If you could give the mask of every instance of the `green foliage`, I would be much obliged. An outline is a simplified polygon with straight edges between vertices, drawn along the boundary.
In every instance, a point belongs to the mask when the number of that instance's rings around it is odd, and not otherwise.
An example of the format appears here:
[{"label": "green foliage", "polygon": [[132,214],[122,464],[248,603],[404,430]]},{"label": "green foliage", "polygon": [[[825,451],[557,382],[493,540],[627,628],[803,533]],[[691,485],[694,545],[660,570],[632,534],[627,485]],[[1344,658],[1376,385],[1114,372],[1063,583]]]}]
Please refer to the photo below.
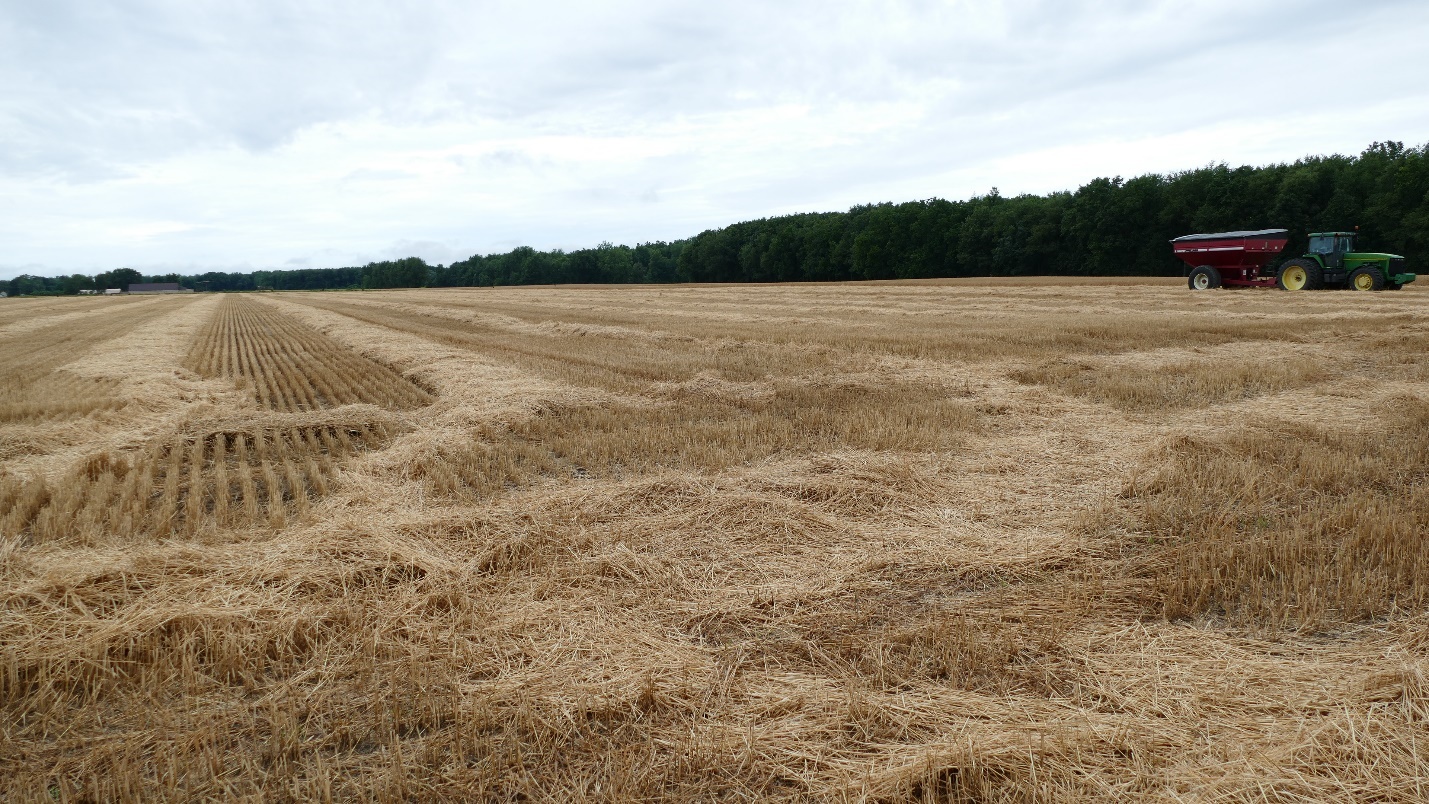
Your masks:
[{"label": "green foliage", "polygon": [[[177,281],[199,290],[386,288],[598,283],[771,282],[1026,275],[1178,275],[1183,269],[1166,241],[1193,232],[1284,227],[1292,231],[1287,255],[1303,254],[1307,231],[1361,228],[1360,248],[1404,254],[1413,268],[1429,261],[1429,146],[1407,147],[1401,142],[1375,142],[1358,156],[1307,157],[1292,164],[1232,168],[1221,164],[1170,175],[1098,178],[1072,192],[1004,197],[996,190],[961,202],[939,199],[857,206],[845,212],[798,214],[737,223],[680,241],[643,243],[633,247],[603,243],[593,249],[545,252],[526,247],[435,266],[415,257],[346,268],[148,277],[147,281]],[[74,277],[57,279],[23,276],[10,281],[9,293],[72,293],[85,286]],[[119,287],[143,280],[135,270],[120,268],[95,277],[94,288]]]},{"label": "green foliage", "polygon": [[614,245],[606,242],[593,249],[543,252],[526,247],[519,247],[505,254],[477,255],[447,267],[437,266],[430,270],[428,285],[437,287],[587,283],[592,284],[641,284],[685,281],[677,273],[677,262],[685,243],[644,243],[634,247]]},{"label": "green foliage", "polygon": [[29,295],[48,295],[57,291],[58,280],[26,274],[10,279],[6,287],[8,294],[12,296]]},{"label": "green foliage", "polygon": [[97,275],[94,280],[95,286],[101,290],[115,288],[127,291],[129,285],[145,281],[141,273],[133,268],[118,268]]},{"label": "green foliage", "polygon": [[362,288],[397,288],[422,287],[426,285],[429,267],[425,261],[415,256],[398,260],[370,263],[361,269],[360,282]]},{"label": "green foliage", "polygon": [[90,277],[77,273],[66,277],[60,277],[57,281],[60,291],[67,295],[76,295],[82,290],[95,290],[95,281]]}]

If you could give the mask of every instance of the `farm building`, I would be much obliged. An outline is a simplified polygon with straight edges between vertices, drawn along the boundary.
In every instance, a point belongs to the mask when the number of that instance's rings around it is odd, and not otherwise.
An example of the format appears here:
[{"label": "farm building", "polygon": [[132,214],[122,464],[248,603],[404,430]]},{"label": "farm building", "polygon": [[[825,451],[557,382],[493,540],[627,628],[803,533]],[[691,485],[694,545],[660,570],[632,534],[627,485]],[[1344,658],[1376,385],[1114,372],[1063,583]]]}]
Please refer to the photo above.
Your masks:
[{"label": "farm building", "polygon": [[117,295],[123,292],[120,288],[109,288],[104,290],[104,295]]},{"label": "farm building", "polygon": [[195,292],[191,289],[183,288],[177,283],[133,283],[128,286],[128,292],[131,294],[156,294],[179,293],[190,293]]}]

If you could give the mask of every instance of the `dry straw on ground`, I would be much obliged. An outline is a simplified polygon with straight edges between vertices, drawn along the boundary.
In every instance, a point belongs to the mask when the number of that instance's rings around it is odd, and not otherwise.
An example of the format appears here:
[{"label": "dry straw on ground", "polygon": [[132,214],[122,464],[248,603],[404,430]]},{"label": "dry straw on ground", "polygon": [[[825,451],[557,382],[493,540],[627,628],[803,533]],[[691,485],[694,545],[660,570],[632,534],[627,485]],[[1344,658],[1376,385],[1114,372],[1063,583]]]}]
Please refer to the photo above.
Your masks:
[{"label": "dry straw on ground", "polygon": [[765,287],[529,288],[147,300],[83,299],[0,303],[0,446],[8,451],[0,488],[0,798],[19,801],[253,799],[1038,801],[1043,800],[1429,800],[1428,569],[1420,543],[1429,509],[1429,294],[1190,293],[1166,284],[1015,281]]}]

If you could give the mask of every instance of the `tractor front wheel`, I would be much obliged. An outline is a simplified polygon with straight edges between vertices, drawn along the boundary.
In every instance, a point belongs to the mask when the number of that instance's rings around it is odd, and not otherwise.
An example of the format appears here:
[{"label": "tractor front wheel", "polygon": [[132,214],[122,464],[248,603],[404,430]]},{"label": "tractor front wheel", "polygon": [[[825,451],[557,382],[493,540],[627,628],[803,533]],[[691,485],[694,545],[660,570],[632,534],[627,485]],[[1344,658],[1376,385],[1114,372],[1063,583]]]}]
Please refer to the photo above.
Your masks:
[{"label": "tractor front wheel", "polygon": [[1357,269],[1351,273],[1346,282],[1346,287],[1351,290],[1358,291],[1379,291],[1385,289],[1385,281],[1382,273],[1376,269],[1367,267]]},{"label": "tractor front wheel", "polygon": [[1310,290],[1323,288],[1323,267],[1313,259],[1300,258],[1290,260],[1281,265],[1277,273],[1276,284],[1280,289],[1289,291]]},{"label": "tractor front wheel", "polygon": [[1188,279],[1188,287],[1193,290],[1206,290],[1222,287],[1222,279],[1217,269],[1212,266],[1199,266],[1192,271]]}]

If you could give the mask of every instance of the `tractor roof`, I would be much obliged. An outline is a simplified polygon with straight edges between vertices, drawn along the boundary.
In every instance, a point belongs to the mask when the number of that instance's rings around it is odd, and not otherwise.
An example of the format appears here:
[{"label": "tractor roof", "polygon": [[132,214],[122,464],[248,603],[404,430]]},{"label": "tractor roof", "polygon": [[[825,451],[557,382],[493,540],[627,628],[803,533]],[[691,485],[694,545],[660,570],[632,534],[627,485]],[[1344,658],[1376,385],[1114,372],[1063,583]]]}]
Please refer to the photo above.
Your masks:
[{"label": "tractor roof", "polygon": [[1354,236],[1358,234],[1357,232],[1311,232],[1308,236],[1313,237],[1348,236]]}]

